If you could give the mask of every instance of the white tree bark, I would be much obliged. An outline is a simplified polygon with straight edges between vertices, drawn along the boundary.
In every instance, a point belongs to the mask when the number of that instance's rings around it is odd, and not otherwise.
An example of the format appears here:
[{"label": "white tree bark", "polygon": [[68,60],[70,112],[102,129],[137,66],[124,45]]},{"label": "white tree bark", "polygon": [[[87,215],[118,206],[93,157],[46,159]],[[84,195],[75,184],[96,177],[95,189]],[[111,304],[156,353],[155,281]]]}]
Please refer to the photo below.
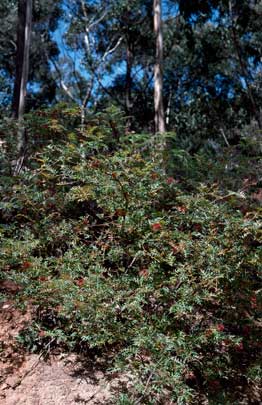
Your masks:
[{"label": "white tree bark", "polygon": [[165,117],[163,101],[163,43],[162,20],[162,0],[154,0],[153,6],[154,18],[154,30],[156,37],[156,53],[154,71],[154,98],[155,120],[155,131],[158,133],[165,133]]},{"label": "white tree bark", "polygon": [[18,13],[17,45],[16,68],[16,73],[14,89],[13,106],[13,115],[17,120],[18,124],[17,141],[17,146],[18,156],[15,169],[14,170],[14,174],[18,174],[20,171],[25,157],[26,139],[25,129],[23,123],[23,117],[25,109],[25,105],[27,92],[27,87],[29,68],[29,58],[30,44],[32,20],[32,0],[19,0]]}]

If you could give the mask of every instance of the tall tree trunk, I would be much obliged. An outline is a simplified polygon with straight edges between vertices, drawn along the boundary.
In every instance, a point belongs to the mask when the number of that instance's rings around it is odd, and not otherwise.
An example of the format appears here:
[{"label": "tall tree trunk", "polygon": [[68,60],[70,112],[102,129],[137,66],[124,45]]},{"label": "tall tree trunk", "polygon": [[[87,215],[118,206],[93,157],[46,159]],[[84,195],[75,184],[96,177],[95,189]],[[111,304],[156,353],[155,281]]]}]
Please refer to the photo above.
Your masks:
[{"label": "tall tree trunk", "polygon": [[155,131],[161,133],[165,133],[165,117],[163,101],[163,44],[162,21],[162,0],[154,0],[153,6],[154,16],[154,30],[156,37],[156,55],[154,71],[154,97],[155,119]]},{"label": "tall tree trunk", "polygon": [[132,69],[133,55],[131,50],[130,47],[127,47],[126,56],[126,87],[125,91],[126,95],[125,96],[125,101],[127,113],[128,111],[129,113],[132,106],[131,96],[132,80]]},{"label": "tall tree trunk", "polygon": [[126,69],[125,90],[125,105],[126,113],[128,116],[126,127],[126,130],[129,131],[131,127],[131,117],[130,117],[132,106],[132,94],[131,96],[132,88],[132,77],[133,57],[133,52],[132,47],[128,42],[126,52]]},{"label": "tall tree trunk", "polygon": [[30,43],[32,19],[32,0],[19,0],[18,5],[17,43],[16,66],[16,72],[14,88],[12,108],[13,116],[18,121],[17,142],[17,149],[18,155],[15,169],[14,170],[14,174],[18,174],[21,169],[24,160],[26,143],[25,129],[23,123],[23,117],[25,109],[29,66],[29,57]]}]

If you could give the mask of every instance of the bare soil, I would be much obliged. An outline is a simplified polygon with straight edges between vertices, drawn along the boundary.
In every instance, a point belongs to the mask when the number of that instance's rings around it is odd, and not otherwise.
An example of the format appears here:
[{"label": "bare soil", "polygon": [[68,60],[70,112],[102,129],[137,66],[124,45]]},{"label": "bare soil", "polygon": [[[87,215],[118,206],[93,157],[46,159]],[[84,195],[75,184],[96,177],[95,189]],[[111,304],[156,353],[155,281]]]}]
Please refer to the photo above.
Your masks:
[{"label": "bare soil", "polygon": [[41,355],[25,353],[24,349],[17,344],[16,337],[22,329],[30,324],[32,317],[33,309],[29,307],[25,312],[16,309],[11,300],[0,304],[0,405],[61,405],[84,404],[114,404],[114,394],[124,382],[124,378],[117,375],[112,376],[107,370],[106,366],[102,360],[84,358],[74,354],[62,353],[49,355],[48,360],[43,359]]}]

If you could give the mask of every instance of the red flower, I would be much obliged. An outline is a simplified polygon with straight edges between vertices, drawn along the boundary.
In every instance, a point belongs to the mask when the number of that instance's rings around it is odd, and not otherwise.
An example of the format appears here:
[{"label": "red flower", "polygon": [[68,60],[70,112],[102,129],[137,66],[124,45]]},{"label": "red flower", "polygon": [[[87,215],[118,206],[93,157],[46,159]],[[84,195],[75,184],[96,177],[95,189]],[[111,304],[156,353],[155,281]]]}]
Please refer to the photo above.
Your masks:
[{"label": "red flower", "polygon": [[140,270],[139,273],[140,276],[146,278],[148,277],[149,273],[147,268],[144,268]]},{"label": "red flower", "polygon": [[48,281],[48,278],[44,276],[40,276],[39,279],[39,281],[43,282]]},{"label": "red flower", "polygon": [[232,342],[228,339],[226,339],[222,341],[222,347],[225,347],[230,345],[231,343]]},{"label": "red flower", "polygon": [[187,210],[188,209],[184,206],[179,206],[176,208],[178,212],[179,211],[181,213],[185,214]]},{"label": "red flower", "polygon": [[218,331],[223,332],[225,330],[225,326],[222,324],[218,324],[216,328]]},{"label": "red flower", "polygon": [[162,225],[159,223],[155,223],[151,225],[151,229],[155,232],[159,231],[160,229],[161,231]]},{"label": "red flower", "polygon": [[178,254],[180,251],[180,245],[179,244],[177,245],[171,245],[173,253],[176,254]]},{"label": "red flower", "polygon": [[85,283],[84,279],[82,278],[78,278],[80,279],[75,280],[75,284],[79,287],[82,287]]},{"label": "red flower", "polygon": [[256,296],[252,296],[250,300],[251,304],[251,308],[253,309],[257,308],[257,301]]},{"label": "red flower", "polygon": [[238,343],[235,347],[236,351],[241,352],[244,350],[244,347],[242,342]]},{"label": "red flower", "polygon": [[88,225],[89,223],[89,221],[88,217],[84,217],[86,218],[83,218],[83,223],[84,225]]},{"label": "red flower", "polygon": [[185,249],[185,244],[182,242],[176,244],[172,242],[169,242],[170,247],[171,245],[172,250],[175,255],[179,253],[183,253]]},{"label": "red flower", "polygon": [[94,168],[99,168],[101,164],[102,163],[98,160],[93,160],[90,164],[91,167]]},{"label": "red flower", "polygon": [[174,178],[172,177],[168,177],[166,181],[167,184],[170,185],[176,182]]},{"label": "red flower", "polygon": [[185,377],[187,381],[188,380],[191,381],[196,380],[196,376],[194,372],[193,371],[188,371],[190,372],[186,373]]},{"label": "red flower", "polygon": [[22,265],[23,269],[27,269],[31,267],[32,265],[32,263],[28,261],[25,261],[25,263],[24,261]]}]

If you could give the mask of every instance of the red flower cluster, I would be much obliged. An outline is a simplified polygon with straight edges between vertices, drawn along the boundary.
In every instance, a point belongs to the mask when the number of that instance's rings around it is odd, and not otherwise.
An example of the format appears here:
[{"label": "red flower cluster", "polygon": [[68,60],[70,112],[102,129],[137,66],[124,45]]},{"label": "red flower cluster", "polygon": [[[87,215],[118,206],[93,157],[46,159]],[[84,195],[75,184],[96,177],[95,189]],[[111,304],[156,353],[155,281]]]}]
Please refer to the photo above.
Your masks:
[{"label": "red flower cluster", "polygon": [[151,225],[151,227],[152,231],[156,232],[162,229],[162,225],[159,223],[155,223]]},{"label": "red flower cluster", "polygon": [[257,301],[256,296],[252,296],[250,300],[251,304],[251,308],[253,309],[257,308]]},{"label": "red flower cluster", "polygon": [[147,268],[143,268],[139,271],[139,275],[142,277],[147,278],[149,274],[148,269]]},{"label": "red flower cluster", "polygon": [[172,177],[168,177],[166,181],[167,184],[170,185],[176,182],[174,178]]},{"label": "red flower cluster", "polygon": [[176,207],[177,211],[183,214],[185,214],[187,212],[187,208],[184,206],[180,206]]},{"label": "red flower cluster", "polygon": [[48,278],[44,276],[40,276],[39,279],[39,281],[43,282],[48,281]]},{"label": "red flower cluster", "polygon": [[222,324],[218,324],[216,328],[218,331],[223,332],[225,330],[225,326]]},{"label": "red flower cluster", "polygon": [[32,263],[28,261],[24,261],[26,262],[23,262],[22,267],[23,269],[27,269],[31,267],[32,267]]},{"label": "red flower cluster", "polygon": [[75,284],[79,287],[81,287],[85,284],[85,280],[82,278],[78,278],[80,279],[75,280]]},{"label": "red flower cluster", "polygon": [[244,350],[244,347],[242,342],[238,343],[235,347],[236,351],[241,352]]}]

